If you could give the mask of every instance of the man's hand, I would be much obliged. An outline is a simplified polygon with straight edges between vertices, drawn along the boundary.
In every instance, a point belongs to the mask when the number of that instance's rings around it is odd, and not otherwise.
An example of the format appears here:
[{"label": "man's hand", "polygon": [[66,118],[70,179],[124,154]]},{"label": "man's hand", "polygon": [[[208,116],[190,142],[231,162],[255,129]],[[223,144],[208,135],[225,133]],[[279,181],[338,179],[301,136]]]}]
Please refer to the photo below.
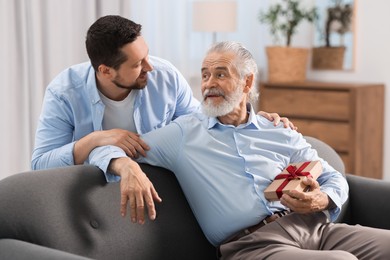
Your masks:
[{"label": "man's hand", "polygon": [[283,205],[287,207],[293,211],[299,213],[308,213],[321,211],[327,209],[330,200],[327,194],[323,193],[320,189],[319,183],[311,178],[307,178],[305,177],[303,181],[305,185],[308,185],[311,189],[307,192],[292,191],[288,194],[283,194],[280,201]]},{"label": "man's hand", "polygon": [[123,149],[130,158],[138,158],[139,153],[146,158],[146,152],[150,149],[148,145],[140,138],[138,134],[126,130],[120,129],[112,129],[110,130],[100,131],[94,132],[97,134],[98,146],[113,145]]},{"label": "man's hand", "polygon": [[279,124],[281,122],[283,122],[284,127],[286,128],[290,127],[291,129],[296,130],[299,128],[295,126],[294,125],[287,117],[280,117],[279,114],[275,113],[270,113],[263,111],[259,111],[258,114],[264,117],[270,121],[273,122],[275,126]]},{"label": "man's hand", "polygon": [[145,157],[147,151],[151,148],[140,138],[138,134],[126,130],[120,129],[110,129],[112,130],[95,131],[87,135],[79,140],[75,143],[73,152],[74,160],[75,164],[82,164],[87,159],[89,155],[92,150],[99,146],[112,145],[116,146],[120,148],[131,158],[137,158],[140,154]]},{"label": "man's hand", "polygon": [[121,198],[121,207],[120,211],[122,216],[125,216],[127,211],[127,206],[129,203],[131,221],[135,223],[144,224],[145,220],[145,206],[146,206],[150,220],[154,220],[156,217],[156,213],[154,201],[160,202],[162,201],[153,185],[141,169],[138,164],[129,158],[118,158],[112,160],[108,169],[121,176],[120,186]]}]

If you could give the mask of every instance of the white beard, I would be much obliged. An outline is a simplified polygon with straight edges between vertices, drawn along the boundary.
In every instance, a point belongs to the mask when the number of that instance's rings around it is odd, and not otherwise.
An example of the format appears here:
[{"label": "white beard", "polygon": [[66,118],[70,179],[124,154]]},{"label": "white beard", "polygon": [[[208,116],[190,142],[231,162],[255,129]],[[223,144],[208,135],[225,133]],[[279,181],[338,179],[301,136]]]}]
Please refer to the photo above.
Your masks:
[{"label": "white beard", "polygon": [[[204,92],[203,96],[204,98],[202,104],[202,110],[204,114],[210,117],[217,117],[226,115],[233,111],[235,107],[237,107],[240,103],[242,98],[243,90],[242,88],[238,87],[237,87],[235,91],[228,96],[226,96],[224,92],[222,90],[215,88],[208,89]],[[207,101],[206,98],[210,93],[213,94],[218,94],[222,96],[225,100],[220,104],[216,106],[212,104],[212,101]]]}]

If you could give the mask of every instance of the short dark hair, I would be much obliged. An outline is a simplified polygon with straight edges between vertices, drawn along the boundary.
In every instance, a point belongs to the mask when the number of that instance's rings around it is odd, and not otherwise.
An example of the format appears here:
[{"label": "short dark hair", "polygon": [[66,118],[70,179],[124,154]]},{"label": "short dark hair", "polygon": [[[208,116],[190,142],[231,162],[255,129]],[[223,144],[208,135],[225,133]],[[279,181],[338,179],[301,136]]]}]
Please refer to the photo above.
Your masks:
[{"label": "short dark hair", "polygon": [[88,30],[86,37],[86,49],[90,60],[95,72],[101,64],[118,69],[122,63],[124,63],[127,59],[126,55],[120,50],[123,46],[136,40],[141,34],[141,25],[123,17],[116,15],[108,15],[100,18],[93,23]]}]

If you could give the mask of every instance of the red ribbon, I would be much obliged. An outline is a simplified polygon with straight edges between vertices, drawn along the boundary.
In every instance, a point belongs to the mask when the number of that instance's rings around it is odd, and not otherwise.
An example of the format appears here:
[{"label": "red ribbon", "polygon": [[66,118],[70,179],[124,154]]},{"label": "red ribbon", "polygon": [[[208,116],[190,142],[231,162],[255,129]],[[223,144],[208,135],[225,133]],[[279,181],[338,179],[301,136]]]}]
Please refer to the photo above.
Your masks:
[{"label": "red ribbon", "polygon": [[275,180],[280,179],[285,179],[281,185],[277,188],[276,193],[278,198],[280,199],[283,194],[282,190],[283,190],[286,185],[292,180],[295,179],[299,179],[299,177],[307,176],[312,177],[310,173],[311,172],[303,172],[303,170],[311,163],[309,162],[304,162],[298,169],[296,166],[290,165],[286,168],[288,174],[280,174],[275,177]]}]

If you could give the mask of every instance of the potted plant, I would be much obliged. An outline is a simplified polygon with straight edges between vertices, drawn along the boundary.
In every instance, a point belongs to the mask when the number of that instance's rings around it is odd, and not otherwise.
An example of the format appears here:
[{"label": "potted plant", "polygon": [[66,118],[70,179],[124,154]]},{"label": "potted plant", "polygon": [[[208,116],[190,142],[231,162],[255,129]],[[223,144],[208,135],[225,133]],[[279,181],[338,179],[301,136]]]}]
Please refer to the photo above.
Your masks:
[{"label": "potted plant", "polygon": [[314,22],[317,18],[317,11],[315,7],[308,9],[301,7],[299,0],[282,0],[282,1],[273,5],[265,12],[260,11],[258,18],[261,23],[268,24],[270,28],[270,32],[276,44],[282,39],[286,40],[283,45],[268,47],[266,49],[268,60],[268,80],[271,82],[279,82],[302,81],[306,80],[306,71],[309,49],[307,48],[295,48],[291,47],[292,38],[297,32],[297,28],[303,21]]},{"label": "potted plant", "polygon": [[[344,55],[346,47],[344,45],[344,34],[351,30],[351,23],[352,19],[353,9],[351,4],[344,4],[342,0],[333,0],[333,6],[328,7],[326,11],[325,28],[324,33],[325,46],[313,48],[312,65],[313,69],[342,69],[344,61]],[[334,45],[331,40],[332,33],[338,34],[340,40],[338,45]]]}]

